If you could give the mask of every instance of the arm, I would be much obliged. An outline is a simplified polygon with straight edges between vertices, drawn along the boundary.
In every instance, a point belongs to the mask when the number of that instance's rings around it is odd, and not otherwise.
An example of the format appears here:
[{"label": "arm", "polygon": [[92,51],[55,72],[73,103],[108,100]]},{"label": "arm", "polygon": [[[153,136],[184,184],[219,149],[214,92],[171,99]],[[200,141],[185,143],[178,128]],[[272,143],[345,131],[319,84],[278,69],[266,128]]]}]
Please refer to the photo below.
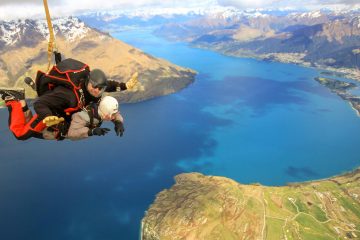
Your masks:
[{"label": "arm", "polygon": [[121,83],[114,81],[109,80],[107,83],[107,86],[105,90],[107,92],[122,91],[126,90],[133,91],[135,90],[136,86],[140,85],[138,78],[138,74],[136,71],[126,83],[121,82]]},{"label": "arm", "polygon": [[114,120],[112,121],[121,121],[123,124],[124,120],[122,116],[119,112],[117,112]]},{"label": "arm", "polygon": [[122,91],[127,90],[126,84],[122,82],[112,81],[113,80],[108,80],[107,82],[107,86],[105,90],[105,92],[109,92]]},{"label": "arm", "polygon": [[116,115],[115,119],[111,121],[114,123],[114,128],[116,135],[122,137],[124,132],[125,131],[123,122],[124,122],[123,118],[119,112]]}]

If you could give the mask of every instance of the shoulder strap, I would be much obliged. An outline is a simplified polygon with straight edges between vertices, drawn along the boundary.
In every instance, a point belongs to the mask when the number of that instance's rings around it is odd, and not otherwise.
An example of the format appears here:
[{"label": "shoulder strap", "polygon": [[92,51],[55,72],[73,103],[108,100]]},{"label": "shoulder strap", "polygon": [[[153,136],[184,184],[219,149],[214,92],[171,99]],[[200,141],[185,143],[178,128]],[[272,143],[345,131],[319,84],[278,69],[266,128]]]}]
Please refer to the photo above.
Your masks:
[{"label": "shoulder strap", "polygon": [[[90,128],[99,127],[101,126],[102,122],[102,120],[98,113],[98,107],[97,103],[90,103],[86,108],[86,110],[89,116],[90,122],[89,121]],[[94,119],[97,119],[98,121],[96,125]]]},{"label": "shoulder strap", "polygon": [[93,128],[94,124],[94,110],[92,104],[91,104],[87,106],[86,109],[87,112],[89,116],[90,121],[89,124],[89,128]]}]

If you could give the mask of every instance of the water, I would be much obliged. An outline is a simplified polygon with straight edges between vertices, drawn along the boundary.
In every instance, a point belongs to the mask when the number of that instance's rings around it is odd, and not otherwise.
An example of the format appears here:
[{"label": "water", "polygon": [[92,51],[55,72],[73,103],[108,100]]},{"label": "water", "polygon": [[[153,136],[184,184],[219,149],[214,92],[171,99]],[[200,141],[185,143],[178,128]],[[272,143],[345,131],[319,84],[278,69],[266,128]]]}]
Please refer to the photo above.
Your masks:
[{"label": "water", "polygon": [[[114,36],[140,48],[149,53],[183,66],[190,67],[199,72],[196,82],[179,93],[136,104],[122,104],[121,110],[126,120],[126,130],[123,138],[116,137],[113,131],[107,137],[93,137],[87,140],[75,142],[66,141],[60,142],[45,141],[34,139],[23,142],[15,140],[7,128],[7,110],[0,110],[0,239],[77,239],[137,239],[140,221],[149,205],[153,202],[157,193],[173,184],[173,176],[182,172],[197,171],[207,174],[227,176],[244,183],[260,182],[269,185],[279,185],[294,181],[301,181],[328,177],[359,166],[360,120],[348,104],[312,79],[320,74],[316,70],[278,63],[270,63],[253,60],[228,57],[210,51],[192,48],[183,43],[171,43],[153,36],[147,31],[115,32]],[[104,124],[112,129],[111,124]]]}]

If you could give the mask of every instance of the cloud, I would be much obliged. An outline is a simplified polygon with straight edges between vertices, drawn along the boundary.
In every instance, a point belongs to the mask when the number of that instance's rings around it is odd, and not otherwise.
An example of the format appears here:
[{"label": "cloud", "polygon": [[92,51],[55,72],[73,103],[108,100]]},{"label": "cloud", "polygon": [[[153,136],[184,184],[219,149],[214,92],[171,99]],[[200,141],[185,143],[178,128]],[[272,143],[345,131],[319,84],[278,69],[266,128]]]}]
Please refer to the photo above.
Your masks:
[{"label": "cloud", "polygon": [[[104,1],[94,0],[79,0],[75,1],[71,0],[48,0],[48,6],[65,6],[76,9],[81,8],[85,9],[89,8],[94,10],[98,8],[102,9],[104,8],[123,7],[130,7],[128,8],[136,7],[153,6],[157,7],[162,6],[167,6],[171,7],[178,6],[185,6],[202,5],[215,4],[218,2],[215,0],[200,0],[196,1],[190,0],[175,0],[171,1],[155,0],[136,0],[138,1],[130,0],[108,0]],[[3,6],[10,5],[14,6],[19,5],[43,5],[43,0],[1,0],[0,7]]]},{"label": "cloud", "polygon": [[[48,0],[48,4],[50,11],[52,17],[68,16],[91,11],[116,10],[129,10],[137,8],[166,7],[202,7],[218,5],[217,0],[200,0],[196,1],[190,0],[175,0],[171,1],[155,0],[108,0],[104,1],[98,0]],[[43,0],[0,0],[0,20],[5,20],[21,18],[44,18]]]},{"label": "cloud", "polygon": [[[308,3],[312,5],[324,5],[322,6],[331,5],[352,5],[359,4],[359,0],[307,0]],[[305,2],[306,4],[306,1],[302,2],[304,3]]]},{"label": "cloud", "polygon": [[[42,6],[43,4],[43,0],[1,0],[0,3],[0,7],[7,6]],[[62,5],[64,2],[64,0],[57,0],[59,1],[53,0],[48,0],[48,5],[57,6]]]},{"label": "cloud", "polygon": [[257,7],[255,8],[262,7],[266,7],[283,2],[285,2],[282,0],[218,0],[218,3],[223,6],[231,6],[239,8],[252,8]]},{"label": "cloud", "polygon": [[42,4],[42,0],[1,0],[0,5],[0,6],[2,5],[6,5],[13,4],[11,5],[20,4],[29,4],[33,3]]},{"label": "cloud", "polygon": [[347,5],[358,4],[359,2],[359,0],[327,0],[323,1],[321,0],[317,0],[318,4],[343,4]]},{"label": "cloud", "polygon": [[[50,8],[51,16],[56,17],[74,15],[81,13],[92,11],[113,10],[130,10],[135,8],[168,7],[182,7],[186,8],[197,7],[226,6],[232,6],[240,9],[255,8],[268,8],[287,7],[295,9],[298,8],[317,9],[328,6],[349,6],[359,4],[359,0],[196,0],[174,0],[170,1],[156,0],[107,0],[103,1],[99,0],[48,0],[48,4]],[[44,18],[43,0],[0,0],[0,20],[14,19],[19,18]]]},{"label": "cloud", "polygon": [[[162,6],[166,6],[170,7],[175,6],[181,6],[186,7],[196,5],[202,5],[206,6],[218,4],[224,6],[232,6],[241,8],[262,7],[270,7],[274,5],[301,6],[309,4],[323,5],[334,4],[342,4],[347,5],[358,4],[360,0],[200,0],[196,1],[190,0],[174,0],[170,1],[156,0],[139,0],[135,1],[131,0],[108,0],[104,1],[94,0],[79,0],[75,1],[71,0],[48,0],[49,6],[70,6],[70,8],[80,8],[87,9],[85,8],[94,9],[99,8],[101,9],[109,7],[136,7],[153,6],[157,7]],[[1,0],[0,6],[13,5],[42,5],[44,1],[40,0]]]},{"label": "cloud", "polygon": [[359,0],[218,0],[219,5],[226,6],[230,6],[242,9],[251,8],[266,8],[283,7],[298,8],[302,8],[306,7],[310,9],[313,8],[318,8],[325,7],[331,5],[352,5],[359,4]]}]

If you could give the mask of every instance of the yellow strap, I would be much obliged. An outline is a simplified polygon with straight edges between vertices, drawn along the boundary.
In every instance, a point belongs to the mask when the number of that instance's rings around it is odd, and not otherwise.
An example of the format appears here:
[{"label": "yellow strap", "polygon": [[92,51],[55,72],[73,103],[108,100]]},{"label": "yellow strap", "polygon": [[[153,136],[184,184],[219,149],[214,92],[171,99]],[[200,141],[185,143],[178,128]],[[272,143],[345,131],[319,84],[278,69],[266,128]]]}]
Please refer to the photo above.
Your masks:
[{"label": "yellow strap", "polygon": [[49,33],[50,37],[49,36],[48,51],[48,67],[47,71],[49,71],[51,63],[52,55],[55,47],[56,50],[56,45],[55,40],[53,28],[52,24],[49,10],[47,2],[47,0],[43,0],[46,16],[48,28],[49,29]]}]

